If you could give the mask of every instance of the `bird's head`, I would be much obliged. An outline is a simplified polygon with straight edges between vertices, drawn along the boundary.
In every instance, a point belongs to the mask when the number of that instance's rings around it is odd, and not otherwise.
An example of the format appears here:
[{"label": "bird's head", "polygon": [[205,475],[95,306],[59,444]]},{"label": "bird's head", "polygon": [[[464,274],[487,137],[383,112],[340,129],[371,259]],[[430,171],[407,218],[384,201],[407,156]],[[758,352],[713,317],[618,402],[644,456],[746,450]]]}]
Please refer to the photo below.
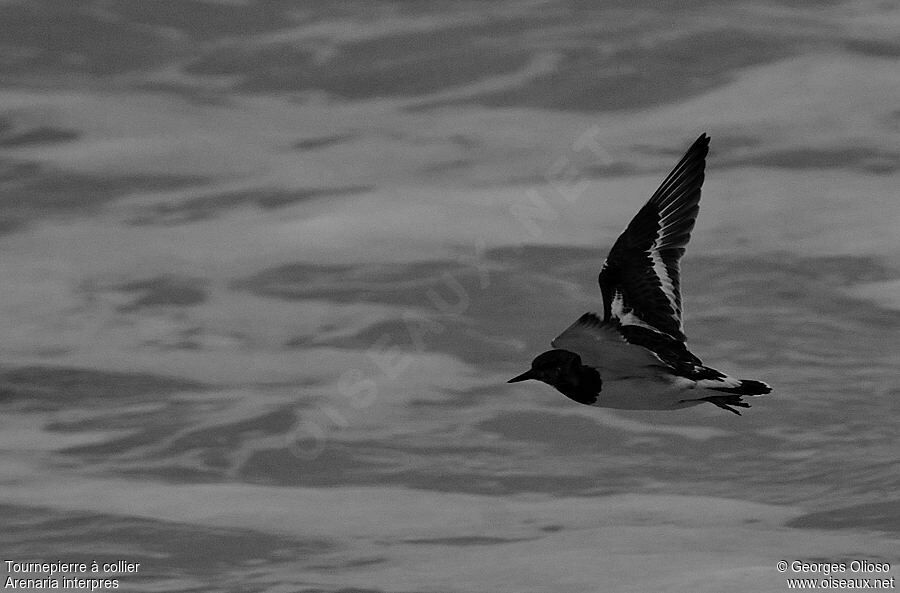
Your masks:
[{"label": "bird's head", "polygon": [[508,384],[528,380],[537,380],[554,386],[559,384],[563,378],[576,372],[581,365],[580,355],[564,350],[556,349],[542,353],[532,361],[531,369],[509,380]]}]

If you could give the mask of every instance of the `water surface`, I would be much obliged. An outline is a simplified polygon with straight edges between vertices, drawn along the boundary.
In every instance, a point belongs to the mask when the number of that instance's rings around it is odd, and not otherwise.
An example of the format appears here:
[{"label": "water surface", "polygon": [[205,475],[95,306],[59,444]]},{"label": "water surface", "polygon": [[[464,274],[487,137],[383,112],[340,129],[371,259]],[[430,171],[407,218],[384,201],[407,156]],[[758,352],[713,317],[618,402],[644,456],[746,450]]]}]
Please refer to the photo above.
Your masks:
[{"label": "water surface", "polygon": [[[777,560],[890,562],[897,577],[900,381],[899,105],[900,10],[869,2],[544,2],[56,1],[0,2],[0,251],[0,351],[0,505],[3,560],[142,563],[138,573],[117,575],[124,590],[378,593],[787,590]],[[708,405],[673,413],[610,411],[579,406],[539,383],[505,384],[577,316],[601,306],[595,275],[612,241],[686,148],[703,131],[713,137],[700,217],[682,269],[686,325],[691,348],[710,366],[771,383],[775,391],[738,417]]]}]

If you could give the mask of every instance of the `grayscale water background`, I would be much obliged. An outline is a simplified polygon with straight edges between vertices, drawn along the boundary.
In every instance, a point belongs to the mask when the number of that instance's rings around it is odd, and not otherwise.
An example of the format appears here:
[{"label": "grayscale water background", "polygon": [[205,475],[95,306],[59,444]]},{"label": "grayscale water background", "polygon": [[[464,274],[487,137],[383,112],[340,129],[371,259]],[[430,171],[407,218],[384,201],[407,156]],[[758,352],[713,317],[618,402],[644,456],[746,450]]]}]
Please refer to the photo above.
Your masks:
[{"label": "grayscale water background", "polygon": [[[857,558],[900,565],[900,195],[900,8],[892,2],[730,2],[139,0],[3,0],[0,7],[0,549],[4,561],[140,561],[139,573],[121,576],[120,590],[356,593],[699,592],[788,590],[776,561],[848,562]],[[505,384],[574,319],[600,304],[595,275],[612,241],[691,142],[704,130],[713,138],[700,217],[682,269],[688,345],[710,366],[771,383],[776,392],[737,417],[708,405],[674,413],[616,412],[579,406],[539,383]]]}]

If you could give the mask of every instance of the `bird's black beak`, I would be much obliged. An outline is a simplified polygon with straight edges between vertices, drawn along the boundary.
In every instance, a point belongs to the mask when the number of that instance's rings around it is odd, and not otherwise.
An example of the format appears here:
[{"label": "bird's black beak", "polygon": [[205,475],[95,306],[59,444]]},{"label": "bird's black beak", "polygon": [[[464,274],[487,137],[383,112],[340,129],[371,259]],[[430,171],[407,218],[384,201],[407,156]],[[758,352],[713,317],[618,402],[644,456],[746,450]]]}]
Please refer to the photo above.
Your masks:
[{"label": "bird's black beak", "polygon": [[510,383],[514,383],[532,379],[536,378],[534,376],[533,369],[532,369],[511,379],[506,382]]}]

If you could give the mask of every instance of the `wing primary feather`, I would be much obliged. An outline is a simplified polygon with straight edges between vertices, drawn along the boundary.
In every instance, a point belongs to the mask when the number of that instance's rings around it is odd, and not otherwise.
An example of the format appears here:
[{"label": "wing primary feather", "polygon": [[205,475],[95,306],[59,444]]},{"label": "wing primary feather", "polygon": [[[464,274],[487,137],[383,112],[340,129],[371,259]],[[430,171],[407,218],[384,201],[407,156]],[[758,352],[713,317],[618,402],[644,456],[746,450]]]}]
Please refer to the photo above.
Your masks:
[{"label": "wing primary feather", "polygon": [[703,132],[687,151],[679,162],[664,180],[651,198],[650,202],[661,204],[666,202],[673,197],[672,187],[675,183],[684,182],[684,171],[690,167],[699,164],[700,166],[699,174],[702,175],[702,171],[705,164],[704,160],[708,153],[709,137]]}]

